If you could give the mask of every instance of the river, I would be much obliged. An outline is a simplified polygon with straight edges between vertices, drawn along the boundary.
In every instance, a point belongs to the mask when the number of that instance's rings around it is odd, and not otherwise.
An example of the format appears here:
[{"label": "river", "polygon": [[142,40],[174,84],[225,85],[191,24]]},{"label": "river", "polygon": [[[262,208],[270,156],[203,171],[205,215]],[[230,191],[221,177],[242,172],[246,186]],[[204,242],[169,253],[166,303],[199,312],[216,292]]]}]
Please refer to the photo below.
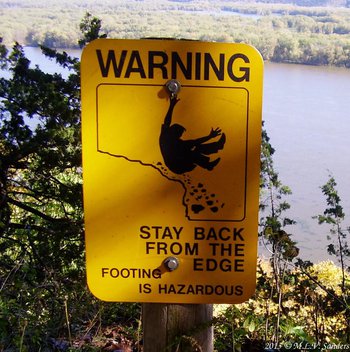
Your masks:
[{"label": "river", "polygon": [[[293,234],[301,249],[301,257],[315,261],[328,258],[325,248],[329,242],[327,238],[329,231],[328,226],[320,226],[312,217],[323,212],[326,207],[326,201],[319,186],[326,184],[330,173],[335,177],[345,214],[350,214],[350,184],[349,180],[350,162],[350,70],[339,68],[318,67],[298,65],[276,64],[267,63],[265,67],[264,99],[263,116],[266,129],[276,150],[274,161],[282,182],[290,187],[293,193],[288,199],[292,207],[288,213],[298,224],[289,227],[289,232]],[[343,227],[350,226],[348,221]]]},{"label": "river", "polygon": [[[321,191],[320,187],[327,182],[330,173],[335,177],[345,213],[350,215],[350,184],[348,174],[350,170],[350,125],[349,121],[350,107],[350,70],[339,68],[318,67],[298,65],[265,63],[263,119],[272,144],[275,149],[274,162],[282,183],[289,186],[294,193],[285,199],[291,204],[291,208],[286,214],[298,223],[286,229],[298,243],[301,258],[316,262],[329,258],[326,249],[328,242],[327,237],[330,229],[326,226],[320,226],[312,217],[323,212],[326,206],[326,201]],[[33,63],[39,64],[42,69],[52,73],[58,69],[55,63],[42,57],[38,48],[26,48],[26,54]],[[80,51],[71,51],[72,55],[79,56]],[[266,255],[266,251],[261,245],[261,253]],[[350,222],[345,222],[344,227],[350,226]]]}]

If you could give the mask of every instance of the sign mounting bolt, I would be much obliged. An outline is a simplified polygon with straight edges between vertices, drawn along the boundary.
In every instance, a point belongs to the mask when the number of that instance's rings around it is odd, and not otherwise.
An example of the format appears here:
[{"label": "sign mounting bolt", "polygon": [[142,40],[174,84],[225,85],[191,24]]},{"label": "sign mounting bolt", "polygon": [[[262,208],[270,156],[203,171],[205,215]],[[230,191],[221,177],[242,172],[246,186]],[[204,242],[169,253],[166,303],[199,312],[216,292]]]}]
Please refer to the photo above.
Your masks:
[{"label": "sign mounting bolt", "polygon": [[176,96],[179,92],[181,88],[181,86],[180,82],[174,79],[170,80],[165,84],[165,85],[167,89],[171,96]]},{"label": "sign mounting bolt", "polygon": [[164,260],[164,264],[168,271],[173,271],[177,269],[179,265],[179,260],[175,257],[169,257]]}]

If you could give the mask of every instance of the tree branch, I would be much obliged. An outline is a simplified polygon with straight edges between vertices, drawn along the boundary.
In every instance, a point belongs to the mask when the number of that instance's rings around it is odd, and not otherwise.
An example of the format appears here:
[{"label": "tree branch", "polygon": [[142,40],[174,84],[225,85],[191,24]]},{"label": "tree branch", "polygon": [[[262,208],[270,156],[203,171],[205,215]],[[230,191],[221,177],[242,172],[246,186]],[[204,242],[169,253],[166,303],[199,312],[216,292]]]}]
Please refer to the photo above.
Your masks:
[{"label": "tree branch", "polygon": [[66,219],[60,219],[54,218],[26,204],[20,202],[12,198],[8,197],[7,196],[7,201],[11,204],[12,204],[22,209],[40,217],[45,220],[51,222],[62,222]]}]

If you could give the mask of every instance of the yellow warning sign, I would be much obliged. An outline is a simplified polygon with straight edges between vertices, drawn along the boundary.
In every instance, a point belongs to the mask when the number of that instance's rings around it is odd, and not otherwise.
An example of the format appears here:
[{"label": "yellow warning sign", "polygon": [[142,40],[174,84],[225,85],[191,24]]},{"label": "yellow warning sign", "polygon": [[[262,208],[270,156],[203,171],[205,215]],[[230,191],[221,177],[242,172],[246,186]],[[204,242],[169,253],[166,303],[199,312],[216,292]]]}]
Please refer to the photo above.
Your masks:
[{"label": "yellow warning sign", "polygon": [[163,302],[174,303],[239,303],[249,298],[255,290],[255,279],[257,252],[263,63],[260,54],[249,45],[162,40],[112,40],[102,39],[90,43],[84,50],[82,58],[82,115],[84,198],[87,274],[89,289],[100,299],[110,301]]}]

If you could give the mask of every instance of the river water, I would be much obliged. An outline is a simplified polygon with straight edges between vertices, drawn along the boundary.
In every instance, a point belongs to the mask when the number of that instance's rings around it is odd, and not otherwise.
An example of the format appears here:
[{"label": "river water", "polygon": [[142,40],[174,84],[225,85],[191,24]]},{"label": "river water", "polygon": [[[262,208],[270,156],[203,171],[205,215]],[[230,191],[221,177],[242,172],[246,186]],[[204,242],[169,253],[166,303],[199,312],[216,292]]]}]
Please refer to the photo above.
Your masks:
[{"label": "river water", "polygon": [[[298,224],[290,226],[288,232],[293,234],[301,249],[301,257],[315,261],[327,258],[325,247],[329,242],[326,237],[330,229],[326,226],[320,226],[312,216],[322,213],[326,207],[326,201],[319,187],[326,183],[330,173],[335,177],[345,213],[350,215],[350,184],[349,180],[350,158],[350,70],[339,68],[316,67],[299,65],[275,64],[265,64],[264,102],[263,115],[266,129],[276,150],[274,161],[282,182],[291,187],[293,194],[287,198],[292,207],[288,213]],[[350,222],[345,222],[344,227],[350,226]]]},{"label": "river water", "polygon": [[[317,67],[298,65],[265,63],[263,118],[265,122],[265,127],[271,139],[271,143],[276,150],[274,158],[275,167],[279,174],[282,183],[290,187],[293,193],[285,199],[291,204],[291,208],[286,214],[298,223],[286,229],[298,243],[301,258],[316,262],[329,258],[326,249],[328,242],[329,227],[320,225],[312,217],[323,212],[326,206],[325,198],[322,194],[320,187],[327,182],[330,173],[335,177],[345,213],[350,215],[350,184],[349,180],[350,162],[350,70],[339,68]],[[57,70],[56,64],[43,58],[38,48],[26,48],[27,57],[46,71],[53,72]],[[71,51],[71,55],[80,56],[80,51]],[[261,245],[261,253],[266,255],[266,251]],[[350,226],[350,222],[345,222],[344,227]]]}]

